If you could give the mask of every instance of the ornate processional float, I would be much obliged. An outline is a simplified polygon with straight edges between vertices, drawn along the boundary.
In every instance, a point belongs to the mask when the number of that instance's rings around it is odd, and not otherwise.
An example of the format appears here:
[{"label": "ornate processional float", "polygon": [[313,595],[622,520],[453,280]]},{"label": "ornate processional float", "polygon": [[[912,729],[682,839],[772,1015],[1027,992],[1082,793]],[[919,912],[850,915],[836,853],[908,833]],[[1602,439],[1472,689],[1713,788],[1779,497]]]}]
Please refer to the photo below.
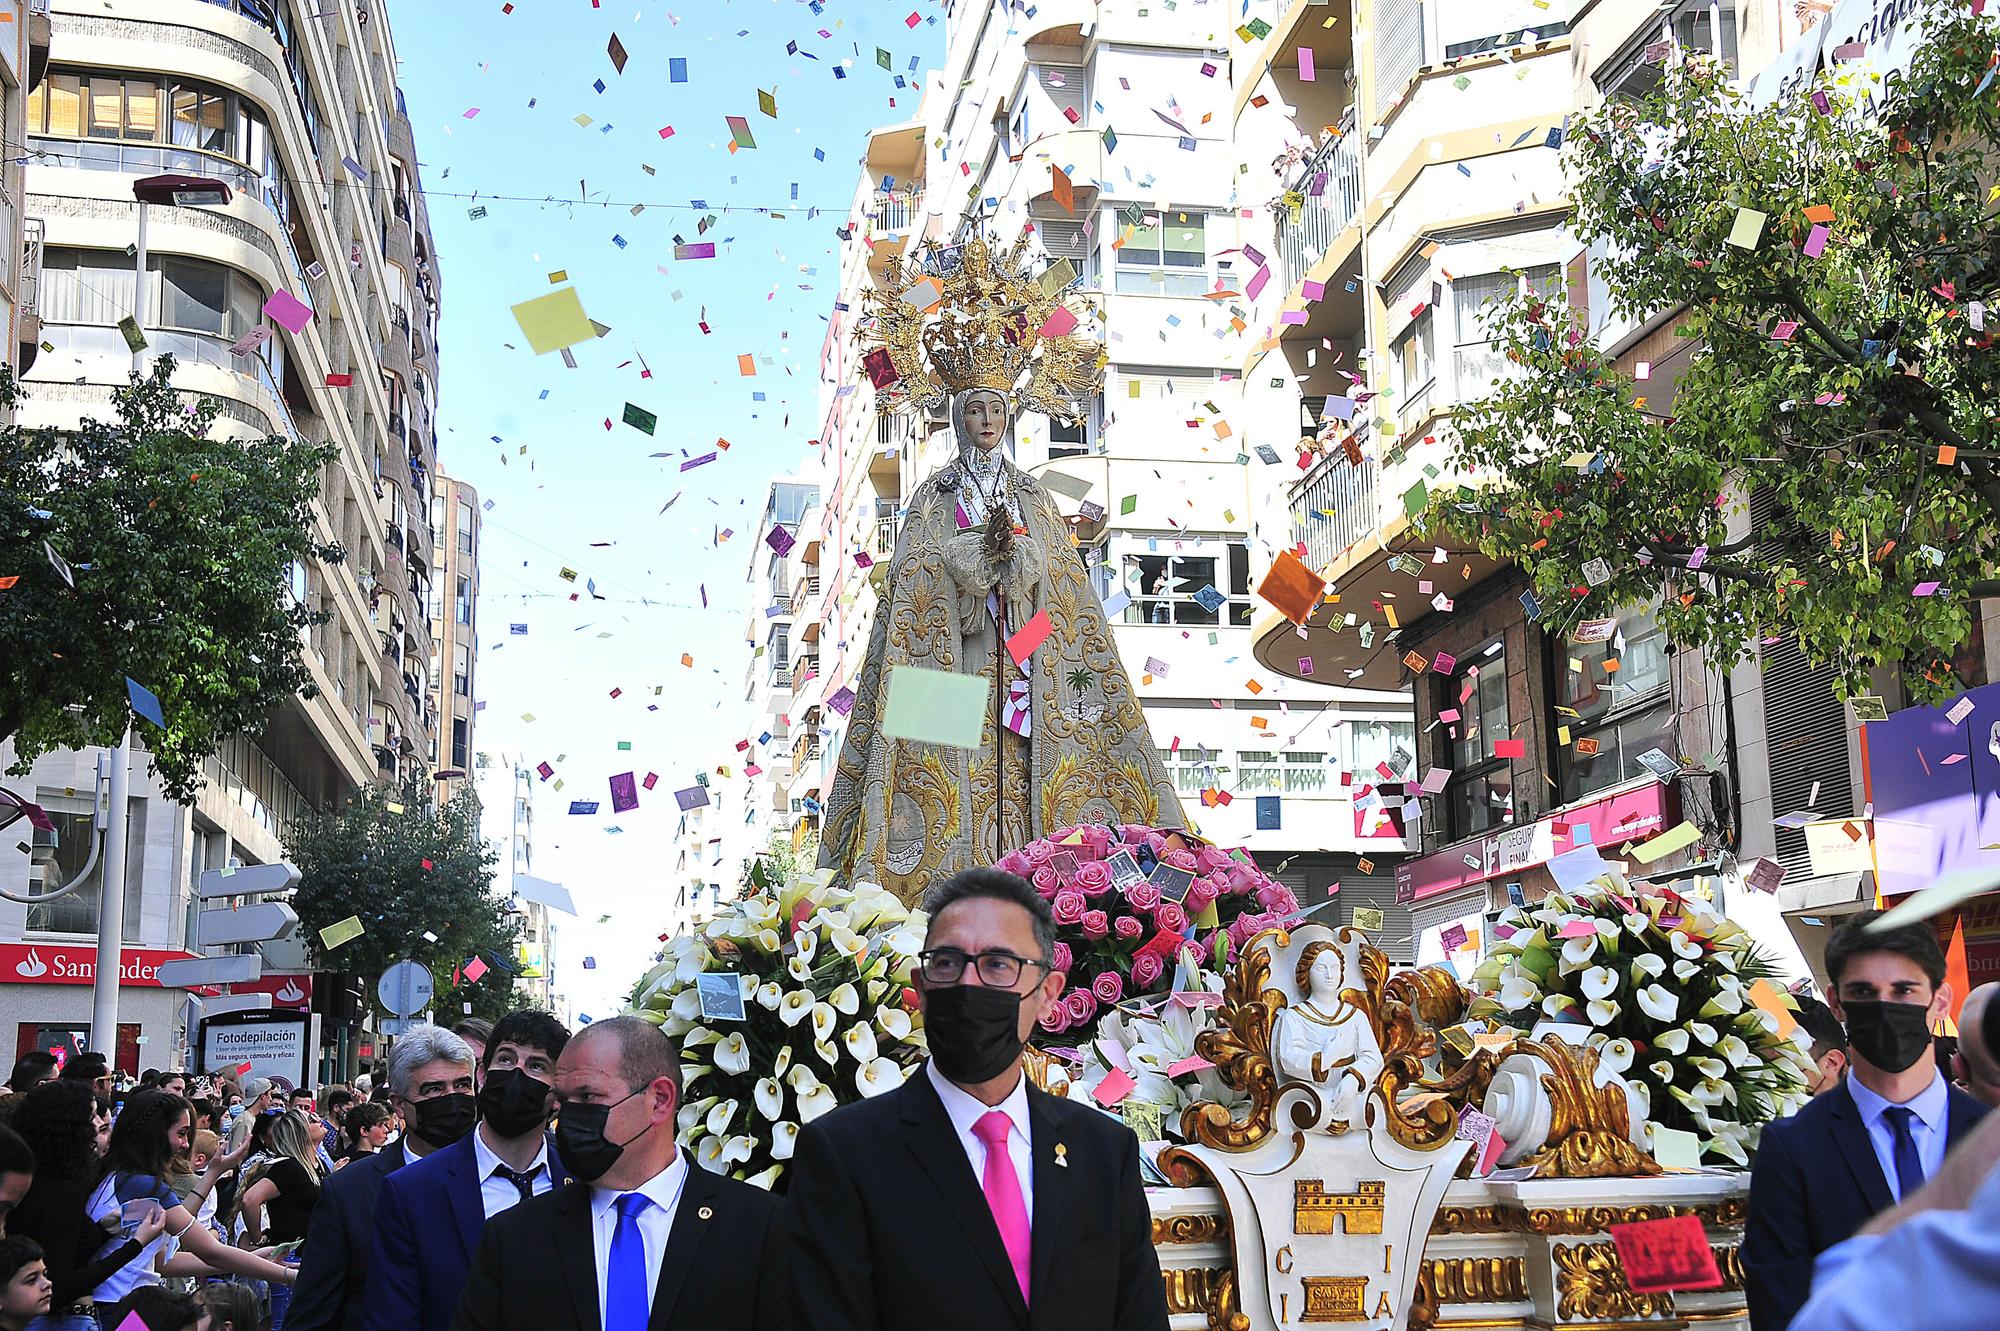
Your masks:
[{"label": "ornate processional float", "polygon": [[[821,866],[786,883],[763,880],[696,933],[673,938],[634,1006],[684,1045],[681,1142],[702,1166],[780,1189],[800,1123],[900,1084],[925,1057],[921,1012],[910,979],[923,938],[922,890],[960,868],[991,863],[1027,877],[1052,904],[1066,989],[1029,1051],[1041,1087],[1122,1117],[1147,1145],[1154,1235],[1176,1330],[1535,1328],[1746,1327],[1739,1238],[1757,1127],[1804,1101],[1806,1041],[1743,931],[1670,892],[1650,896],[1615,875],[1508,910],[1469,985],[1443,966],[1398,972],[1361,930],[1317,923],[1243,851],[1219,848],[1188,832],[1067,526],[1051,495],[1005,456],[1022,376],[1021,406],[1072,418],[1098,386],[1104,353],[1065,298],[1074,273],[1026,274],[1023,244],[1002,255],[978,237],[926,251],[871,301],[869,372],[885,405],[949,410],[959,452],[914,493],[882,594],[826,814]],[[957,743],[891,724],[898,672],[971,676],[985,683],[977,726],[961,716]]]}]

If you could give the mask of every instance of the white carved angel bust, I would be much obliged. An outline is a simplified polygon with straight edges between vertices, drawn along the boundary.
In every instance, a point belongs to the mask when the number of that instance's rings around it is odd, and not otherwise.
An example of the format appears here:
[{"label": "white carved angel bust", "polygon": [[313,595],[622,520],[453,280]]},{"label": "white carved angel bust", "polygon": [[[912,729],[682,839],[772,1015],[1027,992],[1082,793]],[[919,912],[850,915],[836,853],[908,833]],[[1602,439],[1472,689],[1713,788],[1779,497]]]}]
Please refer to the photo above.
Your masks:
[{"label": "white carved angel bust", "polygon": [[1338,942],[1323,939],[1309,943],[1302,951],[1295,971],[1298,999],[1279,1011],[1273,1030],[1273,1053],[1280,1081],[1302,1081],[1316,1086],[1322,1101],[1322,1123],[1336,1134],[1365,1124],[1365,1107],[1370,1092],[1383,1068],[1383,1059],[1367,1014],[1341,997],[1348,963]]}]

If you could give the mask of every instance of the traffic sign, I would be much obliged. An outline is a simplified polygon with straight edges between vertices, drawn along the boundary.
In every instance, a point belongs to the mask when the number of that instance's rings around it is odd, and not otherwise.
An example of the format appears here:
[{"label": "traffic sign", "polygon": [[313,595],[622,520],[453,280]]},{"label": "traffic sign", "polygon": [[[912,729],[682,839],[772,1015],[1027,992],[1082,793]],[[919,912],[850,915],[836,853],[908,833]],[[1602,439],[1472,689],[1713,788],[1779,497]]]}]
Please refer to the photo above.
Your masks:
[{"label": "traffic sign", "polygon": [[410,1017],[424,1010],[429,1004],[434,992],[434,980],[428,968],[408,959],[388,967],[378,981],[377,991],[379,1000],[386,1011],[398,1017]]},{"label": "traffic sign", "polygon": [[422,1012],[412,1017],[390,1017],[382,1018],[379,1024],[383,1034],[393,1036],[402,1036],[417,1028],[433,1024],[429,1012]]},{"label": "traffic sign", "polygon": [[288,938],[299,925],[299,918],[292,906],[279,902],[264,902],[245,905],[238,908],[202,911],[197,917],[197,935],[201,946],[235,943],[254,943]]},{"label": "traffic sign", "polygon": [[191,988],[258,980],[262,974],[262,957],[252,954],[192,958],[159,963],[156,973],[159,984],[164,987]]},{"label": "traffic sign", "polygon": [[197,895],[204,898],[275,893],[290,890],[300,881],[300,871],[292,864],[281,861],[273,864],[243,866],[232,871],[206,870],[198,876]]}]

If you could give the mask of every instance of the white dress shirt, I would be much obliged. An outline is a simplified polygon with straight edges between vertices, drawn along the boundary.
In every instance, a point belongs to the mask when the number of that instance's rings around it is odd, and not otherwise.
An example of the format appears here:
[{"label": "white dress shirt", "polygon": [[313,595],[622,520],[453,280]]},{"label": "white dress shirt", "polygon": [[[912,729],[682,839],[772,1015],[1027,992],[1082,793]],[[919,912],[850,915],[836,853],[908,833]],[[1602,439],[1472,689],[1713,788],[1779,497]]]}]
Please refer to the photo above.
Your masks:
[{"label": "white dress shirt", "polygon": [[[2000,1169],[1989,1174],[1965,1211],[1932,1209],[1917,1214],[1883,1234],[1855,1236],[1822,1252],[1816,1262],[1810,1299],[1792,1323],[1789,1331],[1877,1331],[1890,1325],[1921,1325],[1927,1331],[1990,1331],[2000,1302]],[[1910,1310],[1908,1323],[1894,1309]]]},{"label": "white dress shirt", "polygon": [[646,1194],[655,1204],[642,1210],[637,1221],[644,1244],[649,1299],[657,1291],[664,1255],[689,1167],[687,1153],[677,1148],[673,1161],[663,1170],[633,1190],[592,1187],[592,1227],[600,1328],[605,1324],[608,1289],[608,1271],[611,1249],[618,1223],[617,1199],[629,1190]]},{"label": "white dress shirt", "polygon": [[[476,1127],[474,1133],[476,1158],[484,1217],[489,1220],[522,1201],[517,1185],[494,1172],[501,1167],[512,1168],[489,1147],[485,1140],[485,1128],[483,1124]],[[545,1134],[537,1154],[528,1168],[535,1171],[532,1186],[533,1194],[538,1195],[554,1190]]]},{"label": "white dress shirt", "polygon": [[[1943,1164],[1948,1144],[1948,1084],[1942,1074],[1934,1072],[1932,1083],[1904,1105],[1915,1113],[1908,1124],[1926,1180],[1936,1177]],[[1857,1076],[1849,1075],[1848,1086],[1859,1111],[1892,1197],[1899,1203],[1902,1199],[1895,1163],[1895,1127],[1885,1113],[1893,1104],[1864,1085]]]},{"label": "white dress shirt", "polygon": [[1033,1213],[1033,1168],[1028,1110],[1027,1078],[1024,1073],[1010,1095],[999,1106],[988,1106],[940,1074],[928,1059],[925,1065],[926,1072],[967,1155],[975,1182],[983,1184],[987,1147],[974,1131],[975,1124],[994,1108],[1006,1113],[1012,1124],[1007,1140],[1010,1159],[1018,1176],[1023,1204],[1032,1225]]}]

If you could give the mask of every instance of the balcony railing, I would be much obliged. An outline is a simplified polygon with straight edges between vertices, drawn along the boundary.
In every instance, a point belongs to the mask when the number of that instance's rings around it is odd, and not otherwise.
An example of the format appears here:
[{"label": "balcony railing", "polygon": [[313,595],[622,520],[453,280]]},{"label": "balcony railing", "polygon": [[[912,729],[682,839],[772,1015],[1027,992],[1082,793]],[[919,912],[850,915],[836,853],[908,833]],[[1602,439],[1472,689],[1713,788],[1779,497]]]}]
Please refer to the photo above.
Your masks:
[{"label": "balcony railing", "polygon": [[[1350,462],[1344,450],[1336,447],[1314,465],[1294,489],[1291,502],[1293,541],[1306,544],[1308,565],[1324,570],[1348,548],[1377,529],[1381,522],[1376,500],[1376,461],[1365,456],[1360,464]],[[1365,423],[1356,434],[1365,440],[1367,428]]]},{"label": "balcony railing", "polygon": [[802,579],[794,586],[790,599],[791,610],[795,614],[805,613],[819,596],[821,589],[821,580],[816,574]]},{"label": "balcony railing", "polygon": [[1362,184],[1357,135],[1346,133],[1324,145],[1302,164],[1290,187],[1304,196],[1296,219],[1281,218],[1280,249],[1284,261],[1287,290],[1297,285],[1358,215],[1362,198]]},{"label": "balcony railing", "polygon": [[916,195],[905,191],[878,191],[869,205],[868,216],[875,232],[900,232],[909,230],[916,211]]},{"label": "balcony railing", "polygon": [[895,547],[897,523],[893,519],[876,522],[872,551],[874,558],[883,559],[893,556]]},{"label": "balcony railing", "polygon": [[23,223],[24,243],[20,284],[20,310],[26,314],[39,313],[39,288],[43,271],[43,256],[45,237],[45,222],[39,218],[29,218]]}]

